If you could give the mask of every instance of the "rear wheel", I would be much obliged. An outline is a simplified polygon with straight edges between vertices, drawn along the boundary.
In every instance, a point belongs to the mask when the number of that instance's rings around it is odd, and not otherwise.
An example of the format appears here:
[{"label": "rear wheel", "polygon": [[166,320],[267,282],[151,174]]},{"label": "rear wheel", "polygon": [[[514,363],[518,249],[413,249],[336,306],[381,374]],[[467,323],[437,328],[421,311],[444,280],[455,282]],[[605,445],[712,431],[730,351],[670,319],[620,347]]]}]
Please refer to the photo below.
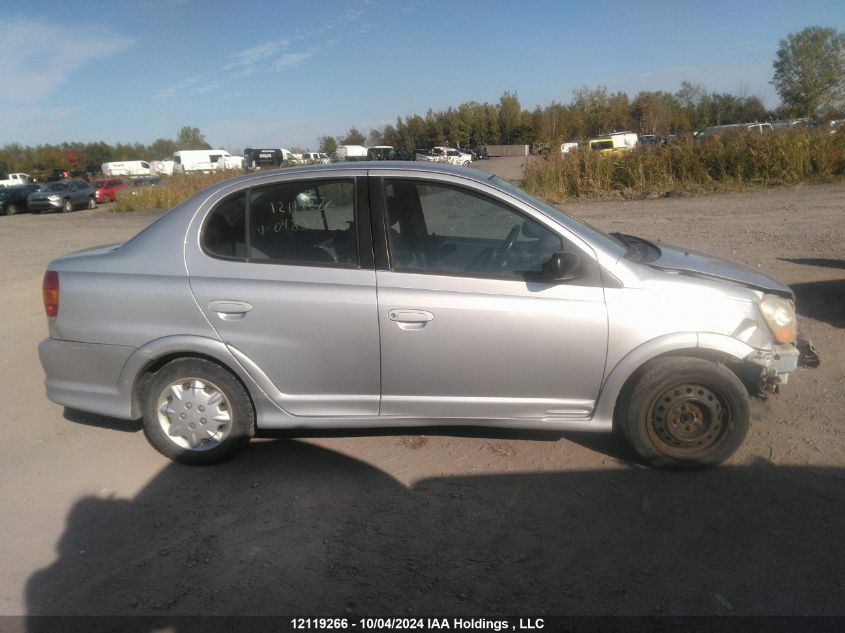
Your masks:
[{"label": "rear wheel", "polygon": [[73,211],[73,207],[72,203],[70,199],[67,199],[63,201],[62,208],[61,207],[62,212],[67,213]]},{"label": "rear wheel", "polygon": [[232,374],[218,365],[203,359],[187,358],[173,361],[156,373],[146,386],[142,395],[144,426],[145,435],[154,448],[170,459],[188,464],[210,464],[225,460],[247,442],[254,433],[255,412],[250,399],[244,387]]},{"label": "rear wheel", "polygon": [[639,375],[627,386],[620,399],[618,419],[623,433],[640,456],[652,465],[679,468],[700,468],[718,464],[734,453],[746,436],[749,428],[750,408],[748,394],[742,382],[726,367],[719,363],[691,357],[667,357],[653,360],[640,370]]},{"label": "rear wheel", "polygon": [[17,214],[19,210],[15,204],[9,204],[7,207],[6,214],[9,215],[13,215]]},{"label": "rear wheel", "polygon": [[96,201],[94,197],[90,197],[88,203],[88,209],[93,209],[97,207]]}]

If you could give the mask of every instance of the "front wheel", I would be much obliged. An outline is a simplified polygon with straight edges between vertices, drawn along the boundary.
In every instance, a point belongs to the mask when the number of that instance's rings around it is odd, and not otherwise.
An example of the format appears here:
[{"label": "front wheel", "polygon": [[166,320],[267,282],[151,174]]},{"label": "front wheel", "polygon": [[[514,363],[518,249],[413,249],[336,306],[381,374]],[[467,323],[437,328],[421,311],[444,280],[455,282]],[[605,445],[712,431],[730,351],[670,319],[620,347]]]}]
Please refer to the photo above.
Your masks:
[{"label": "front wheel", "polygon": [[72,202],[68,199],[67,199],[63,201],[62,208],[61,207],[62,212],[67,213],[73,211],[73,207]]},{"label": "front wheel", "polygon": [[95,209],[97,205],[96,202],[95,198],[91,197],[89,200],[88,205],[88,209]]},{"label": "front wheel", "polygon": [[735,374],[722,364],[693,357],[665,357],[650,361],[624,389],[618,406],[618,421],[623,433],[631,445],[643,459],[655,466],[679,468],[698,468],[716,465],[731,456],[742,443],[749,429],[750,407],[747,391]]},{"label": "front wheel", "polygon": [[142,395],[144,430],[147,439],[160,453],[173,460],[190,464],[210,464],[226,460],[254,435],[255,412],[252,403],[244,387],[232,374],[218,365],[204,359],[186,358],[172,361],[156,373],[146,386]]}]

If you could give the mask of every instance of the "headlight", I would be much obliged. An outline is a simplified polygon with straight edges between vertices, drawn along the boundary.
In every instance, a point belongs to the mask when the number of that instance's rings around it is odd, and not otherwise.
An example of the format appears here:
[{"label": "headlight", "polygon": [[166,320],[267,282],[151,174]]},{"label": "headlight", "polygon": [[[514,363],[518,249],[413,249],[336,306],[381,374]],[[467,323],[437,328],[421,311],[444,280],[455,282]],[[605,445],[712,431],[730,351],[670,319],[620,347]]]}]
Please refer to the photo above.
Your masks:
[{"label": "headlight", "polygon": [[48,196],[48,200],[55,202],[60,200],[62,198],[58,195],[53,194],[53,195]]},{"label": "headlight", "polygon": [[788,299],[772,295],[765,295],[759,305],[760,311],[776,341],[780,343],[793,343],[797,337],[797,320],[793,301]]}]

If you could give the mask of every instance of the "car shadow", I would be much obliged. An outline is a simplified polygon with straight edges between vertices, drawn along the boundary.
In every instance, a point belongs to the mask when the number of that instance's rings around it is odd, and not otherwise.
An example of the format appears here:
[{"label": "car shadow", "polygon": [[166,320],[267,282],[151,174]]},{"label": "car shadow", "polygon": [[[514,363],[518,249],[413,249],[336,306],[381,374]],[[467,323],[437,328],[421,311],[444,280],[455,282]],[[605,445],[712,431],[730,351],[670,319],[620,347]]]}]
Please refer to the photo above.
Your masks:
[{"label": "car shadow", "polygon": [[100,428],[132,433],[138,432],[142,430],[143,424],[141,419],[131,420],[125,420],[82,411],[73,408],[65,407],[63,413],[64,419],[73,423]]},{"label": "car shadow", "polygon": [[796,297],[796,306],[799,314],[820,321],[828,323],[838,328],[845,328],[845,279],[836,280],[818,281],[793,284],[791,287]]},{"label": "car shadow", "polygon": [[818,267],[823,267],[845,269],[845,260],[826,258],[785,258],[779,257],[778,260],[803,265]]},{"label": "car shadow", "polygon": [[[143,615],[153,617],[148,630],[180,630],[179,615],[331,615],[360,616],[554,614],[577,615],[841,614],[845,541],[839,537],[845,524],[845,470],[838,468],[777,467],[768,462],[696,472],[671,472],[618,466],[607,470],[464,475],[421,480],[409,487],[366,463],[298,440],[254,440],[230,461],[210,468],[169,464],[132,499],[83,497],[70,509],[55,561],[29,578],[25,592],[29,632],[46,630],[49,615]],[[397,448],[397,461],[432,460],[431,454]]]}]

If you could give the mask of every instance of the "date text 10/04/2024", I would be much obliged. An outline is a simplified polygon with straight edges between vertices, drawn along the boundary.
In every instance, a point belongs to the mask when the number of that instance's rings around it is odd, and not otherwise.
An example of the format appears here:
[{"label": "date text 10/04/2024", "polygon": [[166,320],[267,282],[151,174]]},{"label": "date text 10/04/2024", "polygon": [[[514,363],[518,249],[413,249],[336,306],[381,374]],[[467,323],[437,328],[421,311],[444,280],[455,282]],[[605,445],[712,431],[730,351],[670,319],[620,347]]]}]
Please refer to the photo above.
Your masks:
[{"label": "date text 10/04/2024", "polygon": [[540,618],[519,618],[516,623],[506,620],[492,620],[481,618],[360,618],[356,619],[342,618],[293,618],[289,621],[294,630],[339,630],[348,629],[371,630],[415,630],[420,631],[443,630],[488,630],[493,631],[518,630],[539,630],[544,628],[544,620]]}]

